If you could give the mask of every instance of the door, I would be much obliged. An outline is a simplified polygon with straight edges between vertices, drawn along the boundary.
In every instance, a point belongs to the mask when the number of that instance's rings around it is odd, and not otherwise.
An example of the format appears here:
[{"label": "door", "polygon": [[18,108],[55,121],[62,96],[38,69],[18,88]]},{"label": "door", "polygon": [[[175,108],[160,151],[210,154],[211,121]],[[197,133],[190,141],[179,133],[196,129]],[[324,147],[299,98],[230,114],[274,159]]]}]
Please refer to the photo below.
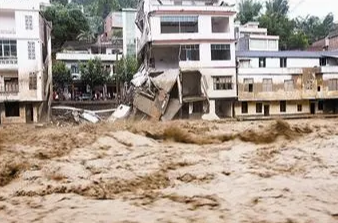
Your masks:
[{"label": "door", "polygon": [[270,112],[269,111],[269,105],[264,105],[264,116],[269,116]]},{"label": "door", "polygon": [[27,104],[26,107],[26,123],[32,123],[33,121],[33,108],[32,104]]},{"label": "door", "polygon": [[310,102],[310,110],[311,114],[315,114],[315,110],[316,104],[312,102],[311,104]]}]

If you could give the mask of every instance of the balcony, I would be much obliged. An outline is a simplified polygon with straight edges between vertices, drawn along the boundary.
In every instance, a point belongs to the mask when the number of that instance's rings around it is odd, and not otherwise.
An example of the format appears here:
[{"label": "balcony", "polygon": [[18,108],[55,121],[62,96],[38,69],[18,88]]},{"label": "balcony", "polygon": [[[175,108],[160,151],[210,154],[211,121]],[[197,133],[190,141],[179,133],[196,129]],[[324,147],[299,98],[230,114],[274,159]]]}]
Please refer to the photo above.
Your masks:
[{"label": "balcony", "polygon": [[122,55],[110,54],[94,54],[80,53],[82,54],[76,53],[57,53],[56,58],[57,60],[66,61],[86,61],[95,59],[96,57],[100,59],[101,59],[102,62],[111,62],[116,61],[117,58],[120,59],[122,58]]},{"label": "balcony", "polygon": [[18,100],[20,99],[19,94],[19,87],[17,83],[13,84],[7,84],[4,86],[0,86],[0,101],[11,101]]},{"label": "balcony", "polygon": [[17,58],[0,58],[0,70],[17,70],[18,68],[18,62]]}]

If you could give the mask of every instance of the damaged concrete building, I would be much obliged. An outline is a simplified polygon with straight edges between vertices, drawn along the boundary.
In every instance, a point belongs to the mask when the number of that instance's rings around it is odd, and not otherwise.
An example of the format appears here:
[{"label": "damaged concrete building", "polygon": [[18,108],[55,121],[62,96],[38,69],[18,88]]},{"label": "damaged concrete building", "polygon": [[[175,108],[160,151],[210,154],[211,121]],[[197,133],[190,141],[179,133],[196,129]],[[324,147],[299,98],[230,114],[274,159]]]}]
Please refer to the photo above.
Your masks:
[{"label": "damaged concrete building", "polygon": [[26,1],[16,0],[8,1],[0,0],[0,124],[9,123],[22,123],[37,122],[49,116],[48,109],[51,104],[52,75],[51,46],[51,23],[47,22],[40,13],[41,8],[49,5],[49,0],[42,0]]},{"label": "damaged concrete building", "polygon": [[133,99],[133,108],[157,120],[170,120],[175,117],[188,118],[216,119],[234,116],[234,103],[237,97],[236,80],[235,42],[234,35],[234,18],[236,11],[234,7],[215,0],[141,0],[138,7],[136,23],[142,34],[138,44],[138,57],[143,63],[139,71],[131,82],[136,87]]}]

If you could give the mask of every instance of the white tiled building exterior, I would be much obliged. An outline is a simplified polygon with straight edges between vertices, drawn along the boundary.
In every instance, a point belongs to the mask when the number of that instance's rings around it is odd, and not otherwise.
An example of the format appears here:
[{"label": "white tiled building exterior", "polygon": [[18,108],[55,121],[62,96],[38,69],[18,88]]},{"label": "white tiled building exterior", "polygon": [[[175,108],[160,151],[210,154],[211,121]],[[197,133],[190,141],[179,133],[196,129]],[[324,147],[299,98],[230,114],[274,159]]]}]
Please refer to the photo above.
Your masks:
[{"label": "white tiled building exterior", "polygon": [[213,0],[201,0],[197,1],[189,0],[143,0],[139,5],[137,20],[138,25],[142,33],[138,46],[138,54],[144,60],[144,64],[150,68],[161,71],[168,69],[181,69],[181,76],[183,100],[183,108],[189,110],[189,114],[197,113],[201,113],[200,101],[207,100],[209,105],[207,114],[204,113],[203,118],[208,119],[215,119],[233,116],[233,103],[237,96],[236,91],[236,69],[235,50],[234,27],[235,8],[225,6],[221,6],[221,1]]},{"label": "white tiled building exterior", "polygon": [[17,123],[36,122],[48,115],[48,101],[51,89],[52,74],[51,69],[51,24],[46,21],[40,14],[41,8],[49,5],[49,0],[0,0],[0,123]]}]

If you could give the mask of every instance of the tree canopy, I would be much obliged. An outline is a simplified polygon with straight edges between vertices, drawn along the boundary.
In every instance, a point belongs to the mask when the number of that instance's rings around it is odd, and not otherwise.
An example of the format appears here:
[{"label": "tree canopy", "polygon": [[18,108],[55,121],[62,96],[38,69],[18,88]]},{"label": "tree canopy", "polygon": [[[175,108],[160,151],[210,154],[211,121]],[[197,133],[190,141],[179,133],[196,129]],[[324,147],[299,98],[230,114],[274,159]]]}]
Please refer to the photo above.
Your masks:
[{"label": "tree canopy", "polygon": [[56,3],[51,6],[46,8],[46,9],[43,13],[44,17],[49,21],[51,21],[53,25],[52,34],[52,39],[53,49],[56,50],[60,48],[66,40],[67,41],[72,40],[76,40],[77,36],[79,35],[81,31],[88,31],[89,27],[88,22],[84,15],[79,8],[74,6],[73,4],[69,4],[65,6],[61,4]]},{"label": "tree canopy", "polygon": [[289,19],[288,14],[290,9],[288,0],[267,0],[263,6],[258,1],[252,0],[241,0],[239,7],[239,12],[236,19],[239,20],[243,25],[249,21],[259,21],[261,27],[267,28],[269,35],[278,35],[280,38],[280,49],[284,50],[301,49],[305,49],[310,44],[319,39],[323,38],[328,35],[335,25],[333,14],[329,13],[323,20],[315,16],[308,16],[304,18]]},{"label": "tree canopy", "polygon": [[103,68],[101,60],[98,58],[93,59],[95,60],[89,60],[87,63],[81,64],[80,69],[81,75],[81,79],[85,84],[89,85],[92,90],[95,86],[97,86],[102,85],[108,82],[109,77],[109,73]]},{"label": "tree canopy", "polygon": [[65,63],[60,61],[56,61],[53,65],[52,70],[54,87],[57,89],[62,89],[67,85],[72,83],[72,79],[70,70],[66,67]]},{"label": "tree canopy", "polygon": [[138,62],[136,58],[136,57],[131,55],[131,56],[124,57],[122,58],[118,61],[117,62],[115,66],[116,70],[116,78],[119,80],[117,81],[125,82],[129,82],[132,80],[133,76],[138,70]]}]

